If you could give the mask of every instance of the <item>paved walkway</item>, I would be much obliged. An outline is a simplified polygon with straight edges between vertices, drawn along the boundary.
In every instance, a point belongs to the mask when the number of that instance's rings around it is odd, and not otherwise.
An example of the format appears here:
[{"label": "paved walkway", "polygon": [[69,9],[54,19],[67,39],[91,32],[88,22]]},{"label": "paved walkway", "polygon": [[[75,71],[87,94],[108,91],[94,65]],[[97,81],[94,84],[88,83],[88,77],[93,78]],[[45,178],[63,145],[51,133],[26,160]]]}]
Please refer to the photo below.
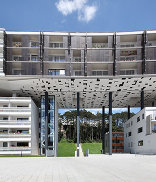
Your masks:
[{"label": "paved walkway", "polygon": [[103,155],[80,158],[19,158],[0,158],[0,182],[156,182],[156,156],[138,156],[126,154],[120,155],[117,154],[112,156]]}]

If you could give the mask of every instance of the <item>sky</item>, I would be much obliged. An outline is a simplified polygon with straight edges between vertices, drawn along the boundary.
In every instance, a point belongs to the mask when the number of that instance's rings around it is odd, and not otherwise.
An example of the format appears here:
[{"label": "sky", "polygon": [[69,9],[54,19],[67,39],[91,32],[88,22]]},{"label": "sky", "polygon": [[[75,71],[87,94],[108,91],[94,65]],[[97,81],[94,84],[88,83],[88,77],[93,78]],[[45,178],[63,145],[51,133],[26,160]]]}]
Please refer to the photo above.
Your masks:
[{"label": "sky", "polygon": [[[156,0],[25,0],[27,1],[19,0],[1,0],[0,27],[7,30],[22,31],[50,31],[73,32],[112,32],[125,31],[148,30],[156,30],[156,20],[155,22],[156,14]],[[113,112],[119,112],[126,111],[127,107],[122,109],[114,109]],[[132,112],[138,112],[140,108],[131,109]],[[91,112],[95,113],[102,110],[93,110],[92,108]],[[60,113],[63,113],[67,110],[59,110]]]},{"label": "sky", "polygon": [[111,32],[124,31],[145,30],[149,30],[156,29],[156,20],[155,22],[156,13],[155,9],[156,5],[156,0],[25,0],[27,1],[19,0],[1,0],[1,8],[0,23],[0,27],[4,28],[8,30],[33,31],[57,31],[80,32]]}]

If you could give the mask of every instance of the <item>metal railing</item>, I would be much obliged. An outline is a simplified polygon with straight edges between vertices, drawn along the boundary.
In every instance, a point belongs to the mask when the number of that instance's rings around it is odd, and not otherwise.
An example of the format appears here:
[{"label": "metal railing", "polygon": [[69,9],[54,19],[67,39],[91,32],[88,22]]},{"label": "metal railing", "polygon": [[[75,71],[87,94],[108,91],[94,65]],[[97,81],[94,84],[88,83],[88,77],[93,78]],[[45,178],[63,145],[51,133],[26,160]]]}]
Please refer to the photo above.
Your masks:
[{"label": "metal railing", "polygon": [[146,45],[151,46],[156,46],[156,41],[148,41],[148,44]]},{"label": "metal railing", "polygon": [[3,108],[5,107],[0,107],[0,112],[30,112],[31,110],[31,108],[25,107],[18,107],[20,108],[16,107],[9,107]]},{"label": "metal railing", "polygon": [[106,43],[92,43],[92,48],[107,48],[108,46],[108,44]]},{"label": "metal railing", "polygon": [[137,57],[135,56],[120,56],[120,61],[136,61],[137,59]]},{"label": "metal railing", "polygon": [[26,150],[31,150],[31,147],[0,147],[0,151],[22,151],[20,150],[25,151],[25,150],[28,151]]},{"label": "metal railing", "polygon": [[73,62],[81,62],[81,57],[73,57]]},{"label": "metal railing", "polygon": [[30,138],[31,136],[31,134],[19,133],[20,134],[16,133],[0,133],[0,138]]},{"label": "metal railing", "polygon": [[31,125],[31,121],[30,120],[26,121],[27,120],[23,121],[25,120],[0,120],[0,125]]},{"label": "metal railing", "polygon": [[137,47],[137,43],[135,42],[120,42],[120,47],[122,48],[133,47]]}]

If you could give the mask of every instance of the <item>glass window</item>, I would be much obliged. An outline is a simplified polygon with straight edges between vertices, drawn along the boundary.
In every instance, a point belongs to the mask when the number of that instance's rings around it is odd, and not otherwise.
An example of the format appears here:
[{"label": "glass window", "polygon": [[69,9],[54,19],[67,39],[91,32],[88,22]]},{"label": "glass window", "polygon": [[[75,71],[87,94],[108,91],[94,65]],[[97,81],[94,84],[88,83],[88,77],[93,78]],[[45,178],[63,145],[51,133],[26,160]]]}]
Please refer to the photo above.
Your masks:
[{"label": "glass window", "polygon": [[129,138],[130,137],[132,133],[130,131],[128,134]]},{"label": "glass window", "polygon": [[137,117],[137,122],[141,121],[140,120],[140,117],[141,116]]},{"label": "glass window", "polygon": [[38,60],[38,55],[31,55],[31,61],[38,61],[39,59]]},{"label": "glass window", "polygon": [[139,140],[141,141],[138,141],[138,146],[143,146],[143,140]]},{"label": "glass window", "polygon": [[39,47],[39,42],[31,41],[31,47]]},{"label": "glass window", "polygon": [[138,128],[138,133],[141,133],[143,131],[143,127],[139,127],[141,128]]},{"label": "glass window", "polygon": [[8,147],[8,143],[7,142],[3,142],[3,147]]}]

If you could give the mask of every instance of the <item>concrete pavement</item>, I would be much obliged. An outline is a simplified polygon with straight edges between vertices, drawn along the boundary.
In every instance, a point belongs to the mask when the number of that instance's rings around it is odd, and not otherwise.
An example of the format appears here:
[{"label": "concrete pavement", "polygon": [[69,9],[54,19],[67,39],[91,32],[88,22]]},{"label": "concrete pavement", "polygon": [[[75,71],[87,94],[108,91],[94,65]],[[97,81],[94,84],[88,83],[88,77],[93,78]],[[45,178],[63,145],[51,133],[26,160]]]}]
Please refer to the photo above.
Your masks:
[{"label": "concrete pavement", "polygon": [[90,157],[70,158],[28,158],[24,157],[22,158],[18,157],[12,158],[6,158],[4,157],[0,158],[0,182],[156,182],[156,156],[145,156],[129,154],[115,154],[111,156],[107,155],[90,155]]}]

